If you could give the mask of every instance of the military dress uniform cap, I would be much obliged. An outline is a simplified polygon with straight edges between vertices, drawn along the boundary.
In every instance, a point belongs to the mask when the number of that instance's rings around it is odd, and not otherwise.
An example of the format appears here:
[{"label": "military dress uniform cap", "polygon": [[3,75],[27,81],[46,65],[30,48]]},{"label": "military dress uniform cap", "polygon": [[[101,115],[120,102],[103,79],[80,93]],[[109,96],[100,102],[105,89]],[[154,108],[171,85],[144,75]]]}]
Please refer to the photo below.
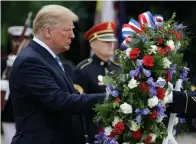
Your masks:
[{"label": "military dress uniform cap", "polygon": [[[13,36],[20,36],[22,33],[24,26],[12,26],[8,28],[8,33]],[[32,33],[32,29],[28,27],[25,33],[25,36],[30,36]]]},{"label": "military dress uniform cap", "polygon": [[90,29],[85,33],[84,38],[87,40],[89,40],[89,42],[93,42],[92,41],[97,39],[101,41],[116,41],[116,39],[114,35],[114,32],[116,28],[116,24],[113,22],[105,22],[97,24]]}]

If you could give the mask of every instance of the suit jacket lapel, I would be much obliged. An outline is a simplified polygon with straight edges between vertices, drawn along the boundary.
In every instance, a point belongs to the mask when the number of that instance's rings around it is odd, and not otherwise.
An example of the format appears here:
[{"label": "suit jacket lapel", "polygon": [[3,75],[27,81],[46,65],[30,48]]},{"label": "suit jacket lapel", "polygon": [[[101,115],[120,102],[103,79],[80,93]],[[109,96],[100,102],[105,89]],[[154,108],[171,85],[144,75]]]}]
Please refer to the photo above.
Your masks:
[{"label": "suit jacket lapel", "polygon": [[45,57],[49,64],[50,64],[57,69],[64,78],[71,92],[75,92],[75,89],[74,89],[72,81],[71,82],[68,74],[65,74],[66,72],[65,73],[56,61],[55,59],[47,50],[37,43],[35,41],[31,40],[29,44],[31,46],[34,48]]},{"label": "suit jacket lapel", "polygon": [[58,64],[54,58],[53,57],[51,58],[52,57],[47,57],[48,62],[59,71],[66,81],[69,87],[71,92],[73,92],[73,85],[71,81],[69,80],[69,76],[65,74],[65,73],[62,69]]}]

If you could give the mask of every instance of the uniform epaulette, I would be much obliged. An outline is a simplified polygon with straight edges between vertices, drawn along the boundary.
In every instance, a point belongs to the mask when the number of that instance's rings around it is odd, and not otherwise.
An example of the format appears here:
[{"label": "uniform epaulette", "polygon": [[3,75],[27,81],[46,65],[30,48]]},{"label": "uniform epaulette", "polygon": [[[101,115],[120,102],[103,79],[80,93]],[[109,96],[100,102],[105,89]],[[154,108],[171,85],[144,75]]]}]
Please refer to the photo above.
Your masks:
[{"label": "uniform epaulette", "polygon": [[87,58],[89,59],[86,59],[79,63],[76,67],[77,68],[82,69],[87,66],[91,63],[92,63],[93,59],[91,58]]}]

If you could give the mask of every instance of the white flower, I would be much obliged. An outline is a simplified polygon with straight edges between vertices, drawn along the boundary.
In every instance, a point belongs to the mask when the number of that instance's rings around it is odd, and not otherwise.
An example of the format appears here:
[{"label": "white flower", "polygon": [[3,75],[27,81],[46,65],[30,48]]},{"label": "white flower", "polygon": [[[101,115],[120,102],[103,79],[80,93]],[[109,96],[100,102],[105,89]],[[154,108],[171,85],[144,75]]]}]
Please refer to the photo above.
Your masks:
[{"label": "white flower", "polygon": [[158,103],[158,98],[156,96],[152,96],[154,97],[148,99],[148,106],[151,108],[155,107]]},{"label": "white flower", "polygon": [[110,135],[112,131],[112,127],[110,125],[109,127],[105,127],[104,132],[105,135],[108,136]]},{"label": "white flower", "polygon": [[151,133],[148,135],[152,137],[151,142],[154,142],[156,139],[156,135],[152,133]]},{"label": "white flower", "polygon": [[165,27],[165,29],[170,28],[170,24],[166,24],[168,25],[165,25],[164,29]]},{"label": "white flower", "polygon": [[132,106],[128,104],[125,102],[124,103],[120,105],[120,108],[123,113],[126,114],[132,113]]},{"label": "white flower", "polygon": [[164,68],[170,68],[171,63],[172,64],[167,57],[164,57],[163,60]]},{"label": "white flower", "polygon": [[178,41],[175,46],[175,50],[178,50],[181,46],[181,45],[180,41]]},{"label": "white flower", "polygon": [[156,120],[157,122],[158,123],[162,122],[162,121],[164,117],[160,117],[160,118]]},{"label": "white flower", "polygon": [[138,144],[145,144],[143,143],[135,143]]},{"label": "white flower", "polygon": [[182,68],[188,71],[191,70],[187,67],[184,67]]},{"label": "white flower", "polygon": [[139,82],[138,82],[133,78],[129,81],[128,86],[131,90],[132,89],[138,86]]},{"label": "white flower", "polygon": [[140,127],[136,122],[132,121],[131,120],[131,125],[130,130],[135,131],[137,131]]},{"label": "white flower", "polygon": [[128,48],[127,47],[126,52],[127,57],[129,57],[130,53],[132,49],[133,48]]},{"label": "white flower", "polygon": [[151,49],[149,49],[149,54],[150,54],[154,53],[155,55],[158,48],[156,45],[151,45],[151,47],[150,45]]},{"label": "white flower", "polygon": [[172,93],[171,89],[167,89],[165,93],[165,98],[164,96],[163,103],[165,104],[174,102],[173,101],[173,91]]},{"label": "white flower", "polygon": [[[155,82],[160,83],[158,82],[162,83],[160,82],[166,82],[166,80],[161,77],[158,77],[157,81]],[[163,86],[159,87],[161,88],[165,87]]]},{"label": "white flower", "polygon": [[172,51],[176,48],[175,47],[173,40],[169,40],[165,43],[171,48],[171,52]]},{"label": "white flower", "polygon": [[168,96],[170,92],[170,90],[166,90],[164,100],[163,98],[163,103],[166,104],[169,102]]},{"label": "white flower", "polygon": [[175,117],[174,125],[177,125],[179,121],[178,117]]},{"label": "white flower", "polygon": [[124,142],[121,144],[131,144],[128,142]]},{"label": "white flower", "polygon": [[157,82],[161,81],[165,81],[166,80],[161,77],[158,77]]},{"label": "white flower", "polygon": [[168,97],[166,95],[163,100],[163,103],[166,104],[168,103]]},{"label": "white flower", "polygon": [[120,118],[115,116],[114,119],[113,123],[112,121],[112,126],[115,126],[118,122],[122,121]]}]

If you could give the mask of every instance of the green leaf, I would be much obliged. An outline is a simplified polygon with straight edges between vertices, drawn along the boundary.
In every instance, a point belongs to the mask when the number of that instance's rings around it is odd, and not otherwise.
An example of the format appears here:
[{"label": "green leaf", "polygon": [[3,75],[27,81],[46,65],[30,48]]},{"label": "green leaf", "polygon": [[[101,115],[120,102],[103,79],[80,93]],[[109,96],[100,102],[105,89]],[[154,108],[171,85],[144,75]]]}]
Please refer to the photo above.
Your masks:
[{"label": "green leaf", "polygon": [[117,105],[116,106],[116,102],[113,102],[112,105],[113,105],[113,109],[115,109]]},{"label": "green leaf", "polygon": [[113,80],[112,79],[110,76],[104,76],[103,79],[103,83],[106,85],[111,84]]}]

